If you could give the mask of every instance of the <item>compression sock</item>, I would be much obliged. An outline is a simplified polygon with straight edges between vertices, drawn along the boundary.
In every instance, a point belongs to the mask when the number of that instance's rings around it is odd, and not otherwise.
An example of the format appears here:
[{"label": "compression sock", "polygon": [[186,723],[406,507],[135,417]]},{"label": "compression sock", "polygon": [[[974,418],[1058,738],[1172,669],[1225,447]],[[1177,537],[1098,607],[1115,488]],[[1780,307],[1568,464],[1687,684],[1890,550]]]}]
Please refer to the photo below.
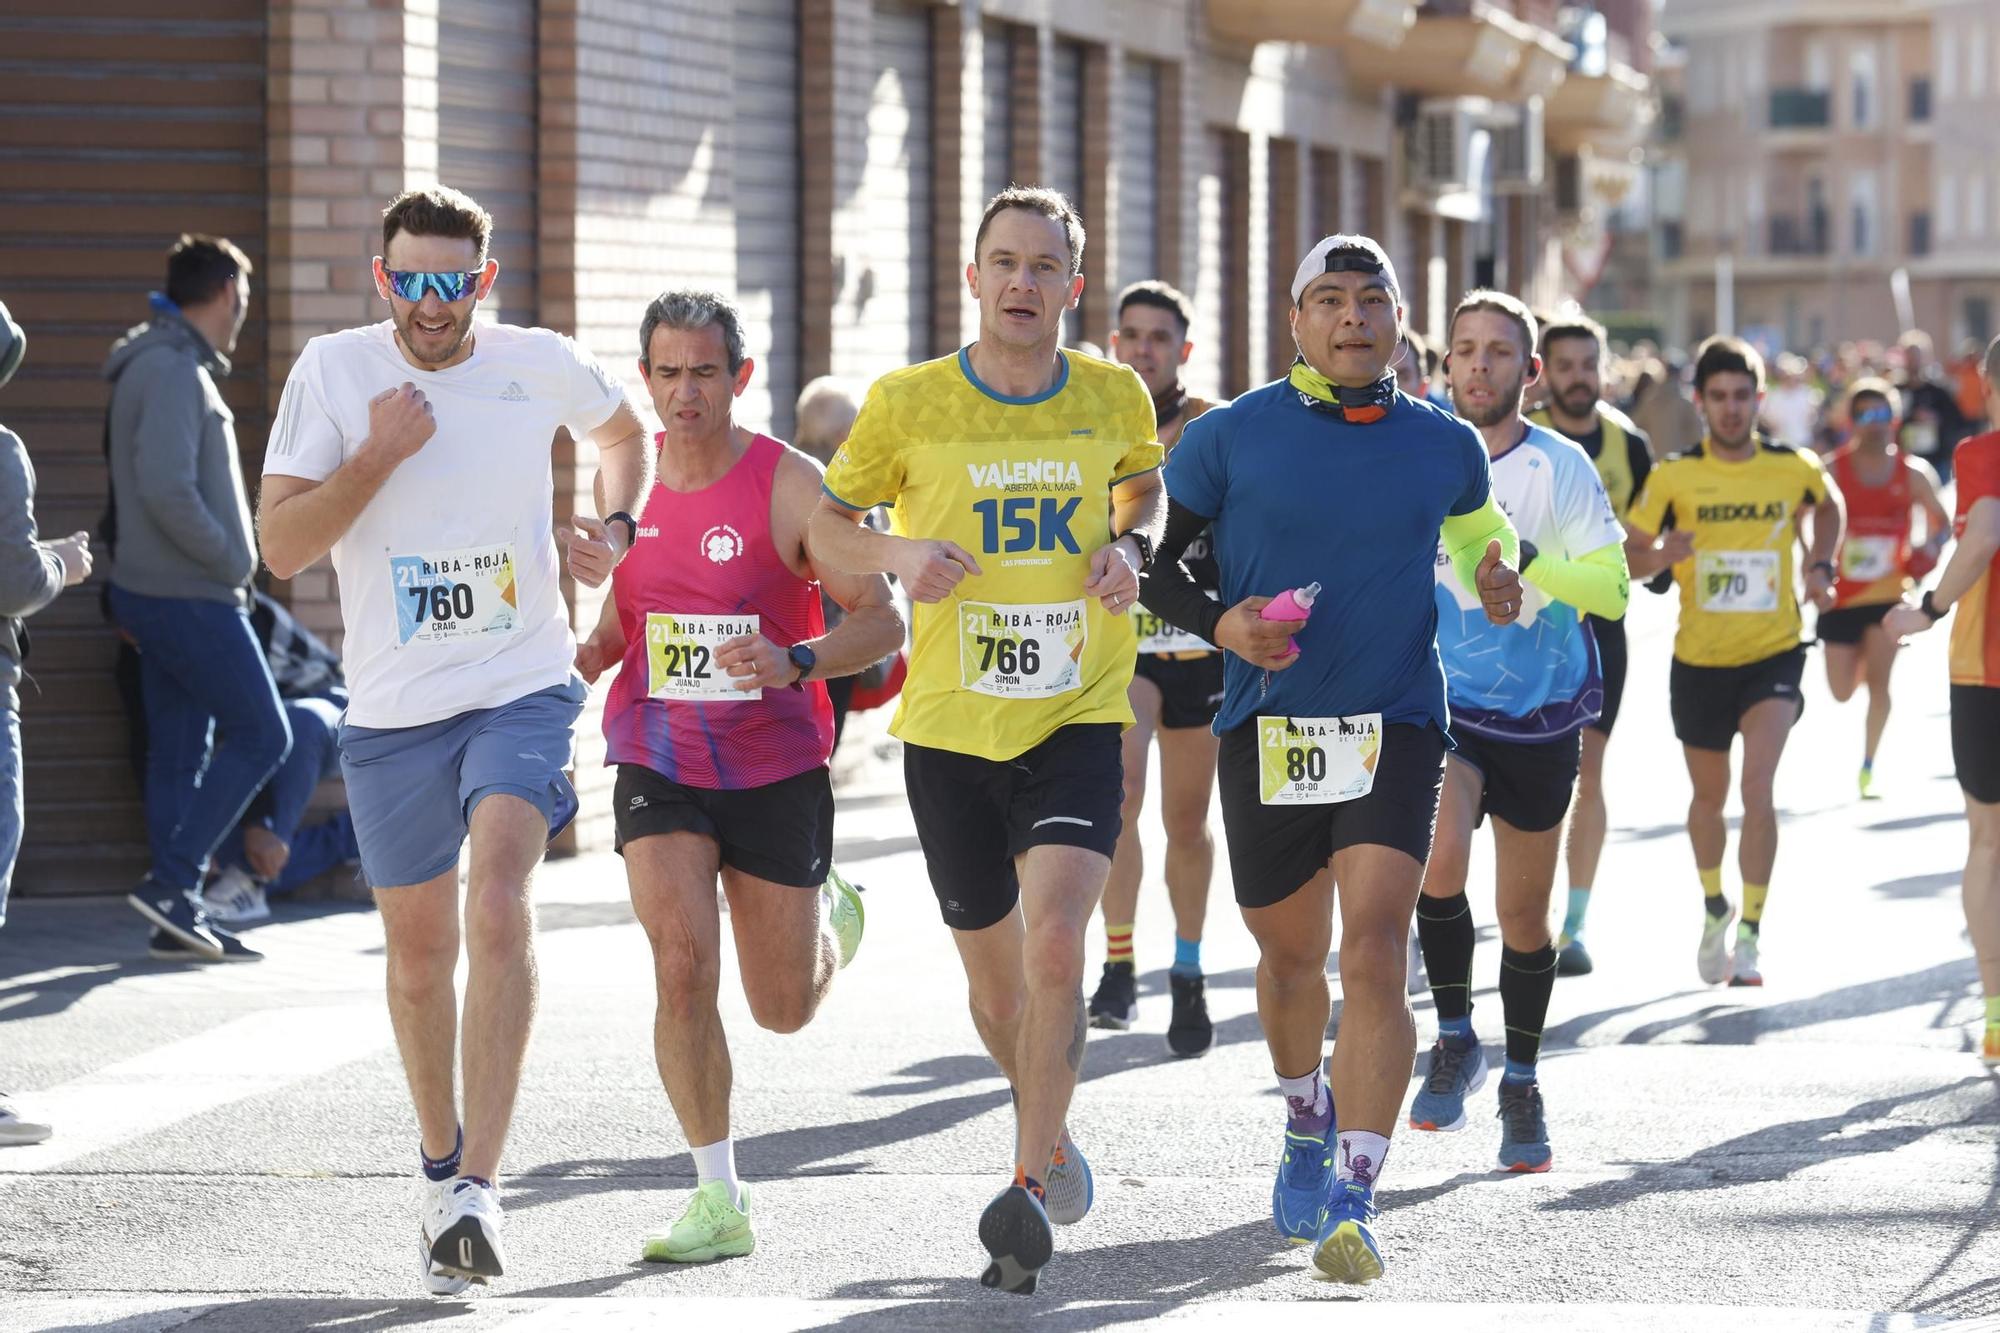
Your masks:
[{"label": "compression sock", "polygon": [[1502,946],[1499,987],[1505,1023],[1505,1083],[1534,1082],[1538,1054],[1556,975],[1557,959],[1553,944],[1531,952],[1518,952]]},{"label": "compression sock", "polygon": [[1450,897],[1419,896],[1416,913],[1418,935],[1441,1032],[1460,1037],[1470,1037],[1470,975],[1473,959],[1475,934],[1467,897],[1462,891]]}]

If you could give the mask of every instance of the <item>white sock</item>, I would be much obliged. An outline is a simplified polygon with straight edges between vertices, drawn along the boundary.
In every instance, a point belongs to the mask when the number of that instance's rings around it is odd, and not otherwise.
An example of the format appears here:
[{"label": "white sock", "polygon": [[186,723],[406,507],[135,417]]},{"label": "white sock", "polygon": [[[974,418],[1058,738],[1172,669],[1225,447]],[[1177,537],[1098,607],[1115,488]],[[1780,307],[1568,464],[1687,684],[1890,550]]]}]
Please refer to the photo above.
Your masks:
[{"label": "white sock", "polygon": [[1387,1135],[1355,1130],[1341,1130],[1337,1133],[1339,1148],[1335,1163],[1336,1179],[1341,1182],[1355,1180],[1372,1188],[1378,1179],[1389,1144]]},{"label": "white sock", "polygon": [[732,1206],[740,1208],[742,1204],[742,1193],[735,1162],[733,1139],[726,1137],[718,1142],[690,1150],[696,1166],[699,1186],[717,1180],[725,1183]]},{"label": "white sock", "polygon": [[1318,1065],[1309,1074],[1296,1077],[1279,1076],[1278,1080],[1281,1093],[1287,1100],[1288,1114],[1299,1119],[1324,1116],[1328,1111],[1330,1100]]}]

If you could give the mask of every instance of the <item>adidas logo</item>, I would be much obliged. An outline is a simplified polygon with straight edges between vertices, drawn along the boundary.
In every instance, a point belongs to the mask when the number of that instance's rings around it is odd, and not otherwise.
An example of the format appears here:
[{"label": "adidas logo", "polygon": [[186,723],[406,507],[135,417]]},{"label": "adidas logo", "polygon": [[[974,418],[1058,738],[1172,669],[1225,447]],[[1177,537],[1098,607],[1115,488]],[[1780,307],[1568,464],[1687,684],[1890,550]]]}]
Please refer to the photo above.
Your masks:
[{"label": "adidas logo", "polygon": [[500,396],[501,401],[518,402],[529,402],[529,396],[518,381],[510,381]]}]

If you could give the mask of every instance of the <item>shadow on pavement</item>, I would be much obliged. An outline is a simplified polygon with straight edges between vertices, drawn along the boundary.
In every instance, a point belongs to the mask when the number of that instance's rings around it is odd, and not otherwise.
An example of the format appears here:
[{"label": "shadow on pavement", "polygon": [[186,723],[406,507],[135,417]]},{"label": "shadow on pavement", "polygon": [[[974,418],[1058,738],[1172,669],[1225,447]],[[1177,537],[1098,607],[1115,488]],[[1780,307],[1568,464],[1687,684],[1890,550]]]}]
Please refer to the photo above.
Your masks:
[{"label": "shadow on pavement", "polygon": [[1841,987],[1821,994],[1759,1007],[1720,1002],[1693,1014],[1681,1015],[1636,1027],[1621,1040],[1623,1044],[1646,1044],[1673,1036],[1701,1045],[1751,1045],[1766,1036],[1819,1024],[1862,1017],[1935,1002],[1944,1010],[1956,1001],[1976,998],[1978,982],[1975,961],[1966,957],[1907,974]]},{"label": "shadow on pavement", "polygon": [[[478,1316],[475,1302],[394,1302],[328,1298],[292,1297],[242,1300],[203,1307],[190,1318],[170,1325],[178,1333],[187,1329],[194,1333],[275,1330],[337,1330],[341,1333],[375,1333],[379,1330],[410,1328],[456,1320],[474,1320]],[[148,1313],[91,1324],[71,1324],[45,1328],[41,1333],[112,1333],[150,1331],[163,1327],[160,1315]]]},{"label": "shadow on pavement", "polygon": [[1892,898],[1903,899],[1933,896],[1943,890],[1959,888],[1963,880],[1962,868],[1908,876],[1872,885],[1873,891]]},{"label": "shadow on pavement", "polygon": [[1965,818],[1963,810],[1955,810],[1924,815],[1904,817],[1880,821],[1863,826],[1864,831],[1904,831],[1928,827],[1940,823],[1963,822]]}]

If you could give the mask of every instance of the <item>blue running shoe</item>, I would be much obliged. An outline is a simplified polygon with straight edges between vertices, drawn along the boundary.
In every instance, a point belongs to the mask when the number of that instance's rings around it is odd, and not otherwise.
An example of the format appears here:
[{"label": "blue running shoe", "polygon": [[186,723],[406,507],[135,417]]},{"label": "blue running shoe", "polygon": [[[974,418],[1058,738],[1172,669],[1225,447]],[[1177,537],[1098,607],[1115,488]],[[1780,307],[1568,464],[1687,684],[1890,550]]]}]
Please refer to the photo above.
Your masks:
[{"label": "blue running shoe", "polygon": [[1431,1050],[1429,1069],[1423,1086],[1413,1099],[1409,1117],[1410,1127],[1420,1130],[1454,1132],[1466,1125],[1465,1099],[1469,1094],[1480,1089],[1486,1080],[1488,1067],[1483,1049],[1474,1036],[1461,1046],[1441,1035]]},{"label": "blue running shoe", "polygon": [[1384,1261],[1369,1224],[1377,1214],[1370,1187],[1355,1179],[1340,1184],[1324,1205],[1312,1260],[1316,1269],[1331,1280],[1359,1285],[1377,1280],[1384,1272]]},{"label": "blue running shoe", "polygon": [[1272,1197],[1273,1219],[1279,1233],[1293,1244],[1310,1244],[1318,1235],[1320,1214],[1324,1207],[1332,1173],[1331,1124],[1328,1131],[1317,1135],[1301,1133],[1288,1128]]},{"label": "blue running shoe", "polygon": [[1500,1085],[1498,1115],[1502,1124],[1502,1137],[1499,1152],[1499,1164],[1508,1171],[1537,1173],[1549,1171],[1552,1161],[1552,1149],[1549,1142],[1541,1094],[1536,1082],[1512,1083],[1503,1079]]}]

